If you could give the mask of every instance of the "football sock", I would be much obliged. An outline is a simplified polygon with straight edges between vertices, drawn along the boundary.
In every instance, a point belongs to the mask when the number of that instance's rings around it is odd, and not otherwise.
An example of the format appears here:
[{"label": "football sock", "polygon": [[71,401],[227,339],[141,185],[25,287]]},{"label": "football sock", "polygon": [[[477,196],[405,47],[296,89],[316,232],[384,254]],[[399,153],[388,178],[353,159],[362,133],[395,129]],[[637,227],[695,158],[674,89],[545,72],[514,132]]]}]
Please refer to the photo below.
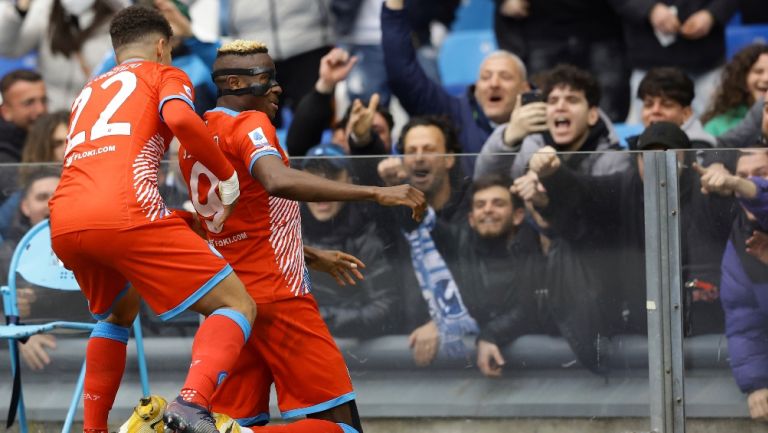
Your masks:
[{"label": "football sock", "polygon": [[188,374],[180,395],[185,401],[209,408],[209,402],[217,386],[226,376],[229,370],[234,364],[244,344],[248,339],[251,329],[250,324],[242,314],[234,310],[222,308],[215,311],[203,322],[195,336],[192,348],[192,360]]},{"label": "football sock", "polygon": [[106,432],[108,428],[108,414],[112,407],[125,367],[127,341],[130,333],[129,329],[106,322],[99,321],[91,334],[86,351],[86,372],[83,391],[84,407],[84,413],[83,430],[88,433],[99,433]]}]

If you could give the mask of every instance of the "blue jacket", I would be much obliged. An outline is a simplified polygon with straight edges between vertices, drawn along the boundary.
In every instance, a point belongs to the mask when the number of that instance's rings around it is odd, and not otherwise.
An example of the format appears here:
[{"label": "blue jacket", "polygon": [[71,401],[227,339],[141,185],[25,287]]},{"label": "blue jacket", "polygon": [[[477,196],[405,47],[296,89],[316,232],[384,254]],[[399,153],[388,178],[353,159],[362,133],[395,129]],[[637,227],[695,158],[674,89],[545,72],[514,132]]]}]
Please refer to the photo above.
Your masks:
[{"label": "blue jacket", "polygon": [[[386,70],[390,87],[408,113],[413,116],[431,114],[449,116],[456,126],[463,153],[479,153],[485,141],[493,131],[493,127],[474,98],[474,86],[469,86],[465,94],[459,97],[450,95],[441,85],[429,79],[418,63],[411,37],[411,31],[405,10],[392,10],[383,5],[381,14],[382,40]],[[471,173],[475,167],[469,167],[467,173]],[[464,160],[469,164],[468,158]]]},{"label": "blue jacket", "polygon": [[750,393],[761,388],[768,388],[768,267],[746,253],[744,243],[754,229],[764,230],[768,228],[762,225],[766,220],[768,205],[768,181],[758,178],[751,178],[758,185],[759,193],[755,200],[740,200],[743,205],[758,218],[758,222],[754,223],[748,221],[745,214],[740,215],[734,223],[730,238],[722,261],[721,300],[726,316],[726,333],[732,371],[736,381],[743,393]]}]

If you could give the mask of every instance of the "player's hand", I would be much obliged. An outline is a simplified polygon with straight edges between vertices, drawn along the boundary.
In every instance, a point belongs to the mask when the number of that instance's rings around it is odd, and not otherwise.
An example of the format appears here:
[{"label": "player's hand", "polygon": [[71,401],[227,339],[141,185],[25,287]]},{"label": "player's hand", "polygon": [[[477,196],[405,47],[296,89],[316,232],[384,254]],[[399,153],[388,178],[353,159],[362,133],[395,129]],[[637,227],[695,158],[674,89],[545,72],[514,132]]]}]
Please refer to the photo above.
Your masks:
[{"label": "player's hand", "polygon": [[361,260],[350,254],[340,251],[311,248],[312,255],[311,260],[307,261],[308,266],[314,270],[328,273],[336,280],[339,285],[344,286],[348,283],[352,285],[356,285],[355,277],[360,280],[365,280],[359,269],[365,268],[365,264]]},{"label": "player's hand", "polygon": [[517,195],[523,200],[527,202],[531,202],[535,207],[542,208],[547,206],[549,202],[548,196],[546,190],[540,182],[537,175],[532,171],[528,171],[526,174],[516,179],[510,189],[512,193]]},{"label": "player's hand", "polygon": [[768,421],[768,388],[763,388],[749,393],[748,400],[748,404],[751,417],[752,418],[757,420]]},{"label": "player's hand", "polygon": [[56,349],[56,340],[53,335],[41,334],[30,336],[26,343],[19,345],[20,354],[25,363],[33,370],[42,370],[46,365],[50,364],[51,360],[48,351]]},{"label": "player's hand", "polygon": [[478,340],[477,347],[477,364],[482,374],[487,377],[500,377],[505,361],[497,345],[483,340]]},{"label": "player's hand", "polygon": [[693,168],[701,177],[701,192],[705,194],[714,193],[726,196],[734,194],[735,179],[722,164],[718,163],[711,164],[710,166],[705,168],[694,162]]},{"label": "player's hand", "polygon": [[680,29],[680,34],[684,37],[692,40],[699,39],[709,34],[714,24],[714,17],[708,10],[700,10],[689,16]]},{"label": "player's hand", "polygon": [[16,291],[17,306],[20,319],[21,318],[30,317],[32,309],[32,305],[37,299],[34,289],[30,288],[18,288]]},{"label": "player's hand", "polygon": [[516,104],[510,116],[510,120],[504,131],[503,140],[504,144],[508,146],[513,146],[523,140],[527,135],[538,132],[542,132],[547,130],[546,117],[546,109],[547,107],[545,102],[534,102],[524,105],[521,104],[521,94],[516,97]]},{"label": "player's hand", "polygon": [[768,234],[760,231],[753,231],[752,236],[746,240],[746,252],[756,258],[764,264],[768,265]]},{"label": "player's hand", "polygon": [[367,108],[358,98],[353,102],[346,131],[347,135],[352,134],[357,140],[359,145],[365,145],[370,143],[372,135],[372,126],[374,117],[376,113],[380,98],[379,93],[374,93],[371,97]]},{"label": "player's hand", "polygon": [[315,87],[318,92],[322,94],[328,94],[332,93],[337,83],[345,79],[357,61],[357,57],[351,56],[346,50],[339,48],[335,48],[321,58],[319,70],[319,77]]},{"label": "player's hand", "polygon": [[677,14],[674,9],[667,5],[662,3],[656,3],[652,9],[649,18],[651,25],[657,30],[663,33],[670,34],[676,34],[680,28],[680,23]]},{"label": "player's hand", "polygon": [[219,233],[222,231],[225,222],[229,217],[234,210],[236,202],[229,205],[223,205],[223,210],[214,214],[212,218],[211,223],[209,227],[213,233]]},{"label": "player's hand", "polygon": [[408,177],[402,162],[402,159],[397,157],[388,157],[380,162],[377,167],[378,174],[386,186],[387,185],[391,186],[401,184],[406,181]]},{"label": "player's hand", "polygon": [[426,211],[427,204],[423,192],[407,184],[387,187],[380,187],[376,189],[376,195],[375,199],[378,204],[385,206],[396,206],[403,205],[412,209],[412,218],[417,221],[421,221]]},{"label": "player's hand", "polygon": [[409,337],[409,345],[413,352],[414,360],[417,366],[423,367],[429,365],[435,358],[438,352],[440,343],[440,339],[438,327],[434,321],[430,320],[427,324],[423,325],[412,332]]},{"label": "player's hand", "polygon": [[539,179],[550,176],[560,168],[561,162],[554,148],[550,146],[545,146],[537,151],[531,158],[529,162],[529,170],[536,173]]},{"label": "player's hand", "polygon": [[223,207],[222,211],[218,212],[213,215],[211,229],[214,233],[218,233],[222,230],[224,223],[233,211],[238,199],[240,193],[238,176],[235,170],[233,174],[229,179],[219,181],[218,186],[218,191]]}]

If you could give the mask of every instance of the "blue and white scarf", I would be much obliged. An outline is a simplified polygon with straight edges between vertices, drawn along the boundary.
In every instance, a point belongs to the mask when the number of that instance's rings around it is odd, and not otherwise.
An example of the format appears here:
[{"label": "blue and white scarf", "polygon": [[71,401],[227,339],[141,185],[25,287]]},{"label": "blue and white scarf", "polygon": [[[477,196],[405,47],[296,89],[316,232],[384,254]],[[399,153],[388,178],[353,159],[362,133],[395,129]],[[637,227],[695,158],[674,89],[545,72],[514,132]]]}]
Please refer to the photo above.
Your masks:
[{"label": "blue and white scarf", "polygon": [[442,354],[451,357],[464,357],[467,353],[467,349],[464,345],[462,337],[468,334],[476,334],[480,331],[475,320],[469,313],[463,302],[459,291],[454,279],[443,258],[436,248],[431,233],[436,223],[436,216],[434,211],[430,206],[424,219],[418,228],[406,234],[411,247],[411,257],[422,294],[428,305],[431,318],[435,321],[440,333],[440,350]]}]

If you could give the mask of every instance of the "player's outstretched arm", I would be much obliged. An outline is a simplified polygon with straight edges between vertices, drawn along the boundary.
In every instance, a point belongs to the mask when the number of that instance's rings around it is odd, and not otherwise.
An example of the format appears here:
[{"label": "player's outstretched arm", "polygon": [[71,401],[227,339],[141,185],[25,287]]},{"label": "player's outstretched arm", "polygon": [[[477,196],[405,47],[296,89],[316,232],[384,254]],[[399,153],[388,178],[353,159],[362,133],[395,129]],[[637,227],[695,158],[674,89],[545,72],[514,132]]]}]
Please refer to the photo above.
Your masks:
[{"label": "player's outstretched arm", "polygon": [[239,185],[237,174],[220,149],[214,142],[210,133],[203,122],[185,101],[178,99],[173,99],[163,104],[162,113],[164,121],[186,149],[204,165],[219,179],[219,190],[224,209],[213,217],[213,224],[219,231],[232,211],[239,195]]},{"label": "player's outstretched arm", "polygon": [[269,155],[260,158],[253,164],[252,173],[253,177],[261,183],[270,195],[304,202],[371,200],[385,206],[395,206],[402,205],[411,207],[413,218],[420,221],[426,209],[426,201],[423,193],[409,185],[401,185],[389,187],[363,186],[330,180],[302,171],[289,168],[284,165],[281,159],[275,156]]}]

